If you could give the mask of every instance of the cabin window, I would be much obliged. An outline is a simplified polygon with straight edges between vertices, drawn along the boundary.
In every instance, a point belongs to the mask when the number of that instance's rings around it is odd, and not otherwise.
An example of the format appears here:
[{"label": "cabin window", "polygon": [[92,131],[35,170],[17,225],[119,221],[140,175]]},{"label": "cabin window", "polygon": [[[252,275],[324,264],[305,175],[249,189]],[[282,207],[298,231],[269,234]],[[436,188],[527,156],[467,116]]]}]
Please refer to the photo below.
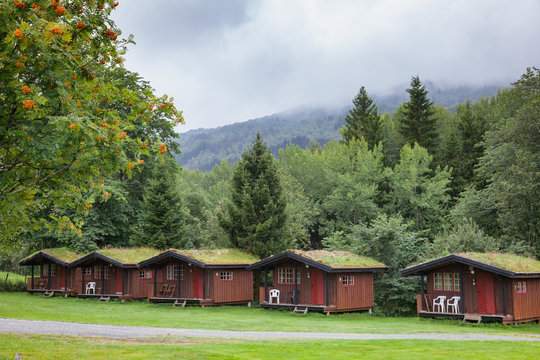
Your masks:
[{"label": "cabin window", "polygon": [[342,284],[346,286],[350,286],[354,285],[354,276],[352,275],[347,275],[342,277]]},{"label": "cabin window", "polygon": [[148,278],[146,279],[152,278],[152,270],[148,269],[143,269],[139,270],[139,278],[141,279],[143,279]]},{"label": "cabin window", "polygon": [[167,268],[167,280],[178,280],[180,275],[180,280],[184,280],[184,267],[183,265],[177,266],[179,265],[168,265]]},{"label": "cabin window", "polygon": [[527,288],[526,281],[518,281],[515,286],[516,292],[521,293],[525,293],[527,292]]},{"label": "cabin window", "polygon": [[233,280],[233,273],[231,272],[220,272],[220,280]]},{"label": "cabin window", "polygon": [[109,266],[105,266],[104,269],[104,278],[106,279],[110,279],[110,268]]},{"label": "cabin window", "polygon": [[[278,275],[278,283],[285,284],[294,284],[293,279],[294,269],[292,268],[279,268]],[[296,283],[296,284],[300,284],[300,270],[297,270]]]},{"label": "cabin window", "polygon": [[441,273],[434,273],[434,290],[442,290],[443,288],[443,282]]},{"label": "cabin window", "polygon": [[460,273],[434,273],[434,290],[445,291],[461,291],[460,282]]},{"label": "cabin window", "polygon": [[444,273],[443,276],[444,278],[443,283],[443,287],[445,291],[452,291],[453,289],[453,282],[452,273]]},{"label": "cabin window", "polygon": [[100,265],[96,265],[95,267],[94,265],[94,279],[101,279],[102,275],[101,271],[101,267]]},{"label": "cabin window", "polygon": [[91,275],[92,273],[92,271],[91,267],[85,267],[87,268],[82,268],[82,271],[83,275]]},{"label": "cabin window", "polygon": [[48,267],[50,266],[50,276],[55,276],[56,274],[56,268],[55,264],[44,264],[43,267],[43,276],[47,276],[49,275],[48,271],[49,271]]},{"label": "cabin window", "polygon": [[460,273],[455,273],[453,274],[454,284],[454,290],[457,291],[461,291]]}]

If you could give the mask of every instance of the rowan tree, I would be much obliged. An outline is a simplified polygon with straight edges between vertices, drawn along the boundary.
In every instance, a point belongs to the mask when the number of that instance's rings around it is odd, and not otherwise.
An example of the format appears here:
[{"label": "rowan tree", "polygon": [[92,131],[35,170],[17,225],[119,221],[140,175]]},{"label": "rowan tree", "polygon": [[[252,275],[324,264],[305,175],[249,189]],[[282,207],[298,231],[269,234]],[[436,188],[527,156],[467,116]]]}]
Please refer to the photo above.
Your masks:
[{"label": "rowan tree", "polygon": [[[143,126],[158,116],[173,124],[184,120],[167,96],[158,98],[149,91],[143,92],[119,86],[111,80],[111,69],[122,66],[125,45],[132,40],[120,38],[120,31],[109,17],[111,12],[118,4],[111,0],[90,2],[79,0],[61,1],[37,0],[32,2],[26,1],[5,1],[0,3],[0,130],[0,250],[16,243],[15,235],[38,223],[33,213],[52,205],[75,208],[84,213],[90,209],[94,201],[107,198],[107,184],[102,181],[105,175],[124,170],[129,174],[140,164],[139,155],[153,151],[163,153],[167,151],[166,145],[158,139],[142,138],[129,134],[136,122]],[[60,228],[75,228],[66,217],[41,221]]]}]

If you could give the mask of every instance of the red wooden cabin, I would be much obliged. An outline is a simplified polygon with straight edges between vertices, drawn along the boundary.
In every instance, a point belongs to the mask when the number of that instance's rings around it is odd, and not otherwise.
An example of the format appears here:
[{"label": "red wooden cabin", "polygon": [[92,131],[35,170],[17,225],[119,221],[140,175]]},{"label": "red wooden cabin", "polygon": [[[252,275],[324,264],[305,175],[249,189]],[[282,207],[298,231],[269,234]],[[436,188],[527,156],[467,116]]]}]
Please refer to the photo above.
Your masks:
[{"label": "red wooden cabin", "polygon": [[[27,279],[27,291],[30,293],[43,293],[49,295],[70,291],[73,287],[75,276],[75,270],[68,267],[72,261],[81,255],[64,248],[53,248],[39,251],[31,255],[19,262],[19,266],[31,266],[31,277]],[[36,267],[39,267],[39,276],[35,276]]]},{"label": "red wooden cabin", "polygon": [[500,321],[506,324],[540,320],[540,261],[509,254],[485,253],[462,253],[451,255],[406,268],[400,271],[403,276],[420,276],[420,292],[417,296],[417,307],[418,315],[422,317],[445,317],[479,321]]},{"label": "red wooden cabin", "polygon": [[75,279],[74,287],[78,297],[91,297],[129,299],[146,298],[147,294],[146,288],[149,281],[151,281],[152,274],[144,274],[141,278],[141,273],[137,265],[141,261],[155,255],[158,251],[153,249],[145,248],[108,248],[92,252],[72,262],[69,267],[80,268]]},{"label": "red wooden cabin", "polygon": [[[265,284],[260,289],[260,303],[262,308],[290,308],[296,311],[321,311],[327,313],[367,310],[371,309],[374,303],[373,288],[373,274],[377,271],[384,271],[388,267],[375,260],[345,251],[335,251],[317,250],[311,251],[289,250],[279,254],[265,259],[252,265],[247,269],[264,271]],[[272,271],[272,285],[268,284],[268,271]],[[274,290],[280,291],[278,296]]]},{"label": "red wooden cabin", "polygon": [[253,298],[253,283],[252,272],[246,270],[247,266],[259,259],[235,249],[215,249],[213,250],[168,250],[154,257],[139,263],[139,270],[155,274],[153,280],[148,283],[147,294],[150,302],[173,302],[180,305],[193,304],[204,306],[210,305],[250,303]]}]

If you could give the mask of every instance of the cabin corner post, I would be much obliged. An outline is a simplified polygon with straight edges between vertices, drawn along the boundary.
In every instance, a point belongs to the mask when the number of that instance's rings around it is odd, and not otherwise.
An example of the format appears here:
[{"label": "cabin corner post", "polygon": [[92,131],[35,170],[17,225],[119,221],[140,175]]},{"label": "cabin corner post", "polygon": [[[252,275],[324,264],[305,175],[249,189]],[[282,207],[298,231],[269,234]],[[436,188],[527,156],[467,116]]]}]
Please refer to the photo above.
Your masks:
[{"label": "cabin corner post", "polygon": [[122,270],[122,295],[126,294],[125,293],[125,285],[126,271],[123,267]]},{"label": "cabin corner post", "polygon": [[68,291],[67,282],[68,273],[68,269],[66,265],[64,268],[64,290],[67,291]]},{"label": "cabin corner post", "polygon": [[104,295],[105,278],[104,268],[104,264],[102,264],[101,267],[101,281],[102,279],[101,284],[102,282],[101,291],[101,295]]},{"label": "cabin corner post", "polygon": [[154,266],[153,270],[154,270],[153,287],[153,294],[154,298],[156,297],[157,293],[157,267]]},{"label": "cabin corner post", "polygon": [[34,265],[31,265],[31,288],[33,291],[34,287]]},{"label": "cabin corner post", "polygon": [[501,278],[501,285],[502,299],[503,315],[506,316],[507,316],[506,290],[506,282],[505,278]]},{"label": "cabin corner post", "polygon": [[206,270],[207,269],[203,268],[203,277],[202,281],[203,287],[203,301],[206,297]]},{"label": "cabin corner post", "polygon": [[295,261],[294,274],[294,284],[293,301],[294,305],[297,305],[298,295],[297,297],[298,292],[297,275],[297,271],[298,271],[297,267],[297,263]]},{"label": "cabin corner post", "polygon": [[[181,279],[180,274],[181,264],[182,263],[178,262],[177,267],[177,286],[176,295],[179,300],[180,297],[180,293]],[[171,296],[172,298],[172,293]],[[173,275],[174,277],[174,274]]]},{"label": "cabin corner post", "polygon": [[464,288],[463,268],[463,264],[460,268],[460,287],[461,305],[461,309],[463,314],[467,313],[466,312],[465,307]]},{"label": "cabin corner post", "polygon": [[47,286],[47,290],[50,290],[51,284],[50,286],[51,274],[51,264],[53,263],[48,263],[48,273]]},{"label": "cabin corner post", "polygon": [[420,282],[421,300],[421,307],[422,311],[425,311],[425,292],[424,287],[425,289],[424,282],[424,275],[422,272],[420,275]]},{"label": "cabin corner post", "polygon": [[265,294],[264,298],[267,303],[268,301],[268,270],[266,267],[264,270],[264,284]]},{"label": "cabin corner post", "polygon": [[329,274],[327,271],[325,274],[325,302],[327,308],[329,305]]},{"label": "cabin corner post", "polygon": [[84,294],[85,292],[85,268],[83,267],[81,267],[82,278],[81,285],[81,294]]}]

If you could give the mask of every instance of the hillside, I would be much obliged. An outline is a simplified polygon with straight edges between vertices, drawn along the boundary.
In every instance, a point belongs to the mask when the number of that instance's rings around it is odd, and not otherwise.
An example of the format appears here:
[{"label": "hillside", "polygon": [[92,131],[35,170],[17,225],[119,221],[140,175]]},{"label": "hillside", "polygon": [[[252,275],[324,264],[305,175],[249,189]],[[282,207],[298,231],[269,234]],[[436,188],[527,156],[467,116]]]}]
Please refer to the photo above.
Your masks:
[{"label": "hillside", "polygon": [[[240,155],[253,140],[258,131],[264,139],[270,146],[275,156],[280,149],[292,144],[305,148],[312,139],[322,145],[329,141],[341,138],[338,130],[343,126],[345,115],[350,111],[350,105],[339,108],[300,107],[260,118],[250,120],[212,129],[198,129],[189,131],[180,135],[180,144],[181,154],[175,156],[183,167],[205,171],[209,170],[224,159],[233,162],[239,159]],[[426,86],[430,93],[430,98],[438,104],[447,108],[453,110],[457,104],[464,102],[468,99],[475,101],[482,97],[491,96],[497,93],[499,86],[486,86],[477,88],[467,87],[460,87],[444,89],[438,88],[432,83],[427,82]],[[408,99],[408,94],[404,91],[396,91],[386,95],[373,96],[380,113],[391,112]]]}]

